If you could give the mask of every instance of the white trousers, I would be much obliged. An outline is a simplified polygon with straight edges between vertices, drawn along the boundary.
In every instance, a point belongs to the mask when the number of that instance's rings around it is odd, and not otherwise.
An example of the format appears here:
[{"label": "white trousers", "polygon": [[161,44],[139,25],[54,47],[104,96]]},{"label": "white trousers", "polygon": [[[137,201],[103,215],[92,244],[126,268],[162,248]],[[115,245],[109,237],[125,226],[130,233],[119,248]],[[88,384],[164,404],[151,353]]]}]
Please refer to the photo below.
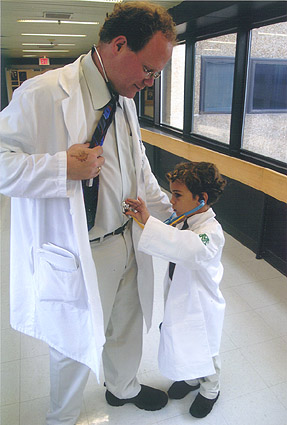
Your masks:
[{"label": "white trousers", "polygon": [[186,380],[186,382],[190,385],[194,386],[198,384],[200,384],[200,386],[199,393],[203,396],[209,399],[215,399],[220,389],[220,377],[221,363],[220,356],[218,355],[213,357],[213,361],[216,372],[215,374],[209,376],[191,380]]},{"label": "white trousers", "polygon": [[[96,265],[99,284],[99,289],[103,308],[106,337],[106,341],[103,352],[103,363],[106,388],[118,398],[131,398],[138,394],[141,388],[136,376],[140,364],[142,352],[143,317],[139,299],[137,284],[137,268],[131,236],[131,232],[128,228],[123,235],[113,236],[100,243],[91,243],[93,257]],[[74,425],[80,413],[82,402],[83,393],[90,371],[88,367],[62,355],[50,347],[50,410],[47,415],[47,425]]]}]

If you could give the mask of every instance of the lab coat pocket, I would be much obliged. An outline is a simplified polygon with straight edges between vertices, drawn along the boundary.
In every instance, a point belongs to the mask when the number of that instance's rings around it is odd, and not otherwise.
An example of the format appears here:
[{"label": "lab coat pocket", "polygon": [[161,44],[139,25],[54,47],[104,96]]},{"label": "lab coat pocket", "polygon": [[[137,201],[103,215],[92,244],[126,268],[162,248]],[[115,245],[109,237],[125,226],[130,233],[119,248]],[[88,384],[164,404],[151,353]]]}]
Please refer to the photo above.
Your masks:
[{"label": "lab coat pocket", "polygon": [[43,244],[42,248],[38,250],[37,257],[37,290],[39,301],[70,302],[74,302],[79,299],[81,291],[81,271],[79,267],[78,262],[74,254],[65,249],[49,243],[47,244]]}]

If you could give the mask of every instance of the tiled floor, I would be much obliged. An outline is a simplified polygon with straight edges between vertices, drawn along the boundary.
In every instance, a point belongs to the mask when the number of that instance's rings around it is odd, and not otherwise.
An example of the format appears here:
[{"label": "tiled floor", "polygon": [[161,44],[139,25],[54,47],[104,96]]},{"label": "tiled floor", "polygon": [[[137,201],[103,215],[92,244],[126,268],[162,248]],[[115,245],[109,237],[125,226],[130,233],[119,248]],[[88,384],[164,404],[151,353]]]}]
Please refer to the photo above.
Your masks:
[{"label": "tiled floor", "polygon": [[[83,409],[77,425],[181,425],[193,423],[204,425],[287,425],[287,282],[285,277],[262,260],[255,260],[254,254],[227,234],[223,259],[225,271],[222,289],[227,302],[227,306],[221,352],[222,356],[222,368],[221,395],[212,412],[207,418],[199,420],[191,417],[188,411],[195,394],[191,394],[181,401],[172,400],[163,410],[156,412],[147,412],[139,410],[131,405],[118,408],[113,408],[107,405],[104,398],[104,388],[96,382],[95,377],[91,374],[85,391]],[[2,425],[44,425],[49,393],[49,378],[48,350],[46,345],[31,338],[13,331],[9,326],[9,286],[8,282],[9,242],[9,201],[2,197],[1,218],[1,276],[2,280],[1,291],[1,331]],[[157,351],[159,336],[158,325],[161,320],[163,308],[161,283],[166,263],[155,259],[156,291],[153,328],[145,337],[143,357],[139,373],[140,381],[167,390],[171,382],[159,374],[157,367]]]}]

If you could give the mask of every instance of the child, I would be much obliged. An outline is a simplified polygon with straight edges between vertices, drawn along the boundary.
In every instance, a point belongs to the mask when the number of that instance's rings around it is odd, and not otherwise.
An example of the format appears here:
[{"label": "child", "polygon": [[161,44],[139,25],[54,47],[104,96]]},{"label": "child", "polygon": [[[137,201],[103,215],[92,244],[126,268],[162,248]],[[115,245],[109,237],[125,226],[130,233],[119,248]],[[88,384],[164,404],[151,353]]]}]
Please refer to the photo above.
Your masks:
[{"label": "child", "polygon": [[221,257],[224,241],[222,228],[215,218],[215,214],[211,207],[222,193],[226,182],[221,176],[215,165],[203,162],[186,162],[176,166],[174,170],[166,175],[170,183],[171,202],[177,218],[169,220],[171,225],[175,221],[180,222],[174,227],[161,222],[150,215],[142,198],[126,200],[131,209],[125,213],[145,225],[139,243],[138,250],[171,261],[165,280],[165,310],[161,331],[159,351],[159,367],[162,374],[175,381],[168,390],[169,398],[181,399],[190,392],[199,388],[199,392],[190,408],[190,415],[199,418],[208,416],[219,396],[219,386],[220,364],[219,351],[224,317],[225,301],[219,289],[219,285],[223,274],[223,267],[221,263]]}]

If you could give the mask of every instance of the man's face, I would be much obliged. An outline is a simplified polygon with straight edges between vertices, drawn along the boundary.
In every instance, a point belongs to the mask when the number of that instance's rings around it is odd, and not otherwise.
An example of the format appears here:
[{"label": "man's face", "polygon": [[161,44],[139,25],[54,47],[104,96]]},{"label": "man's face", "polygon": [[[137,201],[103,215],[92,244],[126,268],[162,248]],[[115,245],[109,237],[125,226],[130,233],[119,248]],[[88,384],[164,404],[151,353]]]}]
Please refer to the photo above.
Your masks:
[{"label": "man's face", "polygon": [[113,70],[110,71],[110,79],[115,90],[121,95],[132,99],[136,94],[138,92],[147,86],[152,86],[154,82],[154,77],[146,78],[146,70],[154,72],[158,72],[162,70],[170,58],[172,54],[173,45],[166,38],[161,32],[157,32],[145,46],[145,47],[136,53],[129,49],[126,43],[120,47],[116,60],[116,65]]}]

